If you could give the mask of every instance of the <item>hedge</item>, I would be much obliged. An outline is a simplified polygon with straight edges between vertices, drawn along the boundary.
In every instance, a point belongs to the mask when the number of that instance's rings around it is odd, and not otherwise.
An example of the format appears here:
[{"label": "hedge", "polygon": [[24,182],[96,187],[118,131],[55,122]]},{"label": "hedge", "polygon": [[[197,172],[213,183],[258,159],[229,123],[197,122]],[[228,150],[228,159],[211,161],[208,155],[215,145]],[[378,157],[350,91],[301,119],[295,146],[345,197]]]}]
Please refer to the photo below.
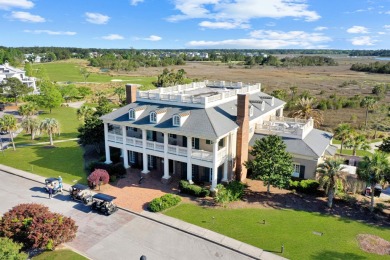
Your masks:
[{"label": "hedge", "polygon": [[156,198],[152,200],[149,204],[149,209],[153,212],[159,212],[176,205],[181,201],[181,198],[179,196],[172,194],[166,194],[158,198]]},{"label": "hedge", "polygon": [[312,180],[308,180],[294,181],[290,180],[289,187],[290,190],[295,190],[299,192],[310,194],[313,194],[317,192],[320,184],[319,183],[318,181]]},{"label": "hedge", "polygon": [[210,191],[197,185],[191,184],[188,181],[182,180],[179,183],[179,188],[181,193],[183,193],[191,195],[198,197],[205,197],[210,195]]}]

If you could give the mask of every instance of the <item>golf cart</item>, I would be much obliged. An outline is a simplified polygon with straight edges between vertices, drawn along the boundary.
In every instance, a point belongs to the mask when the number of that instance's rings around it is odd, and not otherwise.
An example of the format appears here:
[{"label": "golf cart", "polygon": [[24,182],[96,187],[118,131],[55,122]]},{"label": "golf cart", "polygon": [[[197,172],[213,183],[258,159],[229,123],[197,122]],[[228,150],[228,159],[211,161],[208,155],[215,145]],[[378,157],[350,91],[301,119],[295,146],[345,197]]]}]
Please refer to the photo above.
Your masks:
[{"label": "golf cart", "polygon": [[72,186],[71,185],[70,191],[69,191],[71,199],[76,201],[80,201],[84,203],[86,205],[92,202],[92,195],[88,188],[88,187],[85,186],[81,184],[76,184]]},{"label": "golf cart", "polygon": [[116,205],[112,202],[112,201],[117,198],[106,194],[100,193],[98,193],[92,196],[92,203],[91,208],[92,210],[100,212],[106,215],[110,215],[117,211],[118,209]]},{"label": "golf cart", "polygon": [[45,189],[48,193],[51,186],[52,190],[52,194],[54,195],[60,192],[62,193],[62,186],[63,188],[62,179],[60,178],[56,178],[53,177],[45,179]]}]

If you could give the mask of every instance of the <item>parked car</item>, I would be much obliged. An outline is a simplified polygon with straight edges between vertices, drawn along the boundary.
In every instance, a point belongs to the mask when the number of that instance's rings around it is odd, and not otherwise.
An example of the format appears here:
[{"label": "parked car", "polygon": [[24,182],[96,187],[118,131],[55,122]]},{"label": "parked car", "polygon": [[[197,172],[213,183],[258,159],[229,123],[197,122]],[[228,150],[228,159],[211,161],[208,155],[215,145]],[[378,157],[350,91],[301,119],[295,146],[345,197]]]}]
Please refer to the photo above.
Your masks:
[{"label": "parked car", "polygon": [[92,210],[100,212],[106,215],[110,215],[117,211],[118,210],[117,206],[113,203],[113,200],[117,198],[116,197],[101,193],[98,193],[92,196],[92,203],[91,208]]},{"label": "parked car", "polygon": [[45,179],[45,189],[48,193],[50,185],[52,189],[52,194],[54,195],[60,192],[62,193],[62,189],[63,185],[62,180],[63,179],[59,178],[52,177],[50,178]]},{"label": "parked car", "polygon": [[70,191],[69,191],[71,199],[76,201],[80,201],[87,205],[92,202],[92,195],[89,189],[85,186],[81,184],[76,184],[72,186],[71,185]]}]

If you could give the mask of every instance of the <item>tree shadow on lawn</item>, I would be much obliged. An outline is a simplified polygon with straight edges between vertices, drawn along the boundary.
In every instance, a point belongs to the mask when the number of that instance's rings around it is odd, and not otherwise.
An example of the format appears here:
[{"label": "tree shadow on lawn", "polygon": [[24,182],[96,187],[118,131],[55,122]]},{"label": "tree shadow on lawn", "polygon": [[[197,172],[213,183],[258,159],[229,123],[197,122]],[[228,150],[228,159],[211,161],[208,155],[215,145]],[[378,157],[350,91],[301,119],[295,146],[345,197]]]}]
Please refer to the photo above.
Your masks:
[{"label": "tree shadow on lawn", "polygon": [[262,207],[266,208],[283,209],[290,209],[299,211],[303,211],[315,213],[320,213],[321,216],[335,216],[340,217],[339,220],[348,223],[352,220],[354,220],[379,227],[390,227],[390,219],[388,214],[375,213],[371,213],[363,202],[359,202],[349,203],[343,200],[338,199],[334,199],[333,206],[331,209],[327,207],[326,197],[318,197],[314,195],[302,194],[290,192],[284,193],[267,194],[266,192],[259,192],[250,190],[246,190],[244,201],[250,205],[253,204],[258,204]]},{"label": "tree shadow on lawn", "polygon": [[[78,181],[86,184],[86,174],[84,170],[82,156],[82,152],[80,151],[80,147],[76,146],[39,146],[35,146],[31,148],[36,155],[39,159],[30,162],[30,164],[53,171],[54,171],[56,175],[61,175],[64,180],[71,181]],[[44,173],[39,173],[44,176],[49,177]],[[80,158],[77,156],[80,155]]]},{"label": "tree shadow on lawn", "polygon": [[345,253],[335,252],[327,250],[323,251],[322,251],[310,257],[312,258],[309,259],[320,259],[335,260],[344,259],[353,260],[357,260],[366,259],[366,257],[361,256],[351,253]]}]

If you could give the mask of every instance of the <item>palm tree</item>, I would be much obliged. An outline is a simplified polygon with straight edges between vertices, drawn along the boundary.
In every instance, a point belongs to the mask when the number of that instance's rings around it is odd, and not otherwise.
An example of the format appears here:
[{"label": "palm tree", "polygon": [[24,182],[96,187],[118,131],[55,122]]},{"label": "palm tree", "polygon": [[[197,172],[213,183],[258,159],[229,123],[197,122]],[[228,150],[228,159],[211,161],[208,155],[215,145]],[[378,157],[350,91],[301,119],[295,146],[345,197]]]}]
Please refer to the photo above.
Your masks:
[{"label": "palm tree", "polygon": [[365,107],[366,108],[365,121],[365,128],[367,128],[368,118],[368,113],[371,108],[372,110],[376,103],[377,102],[375,98],[366,96],[366,98],[365,96],[361,102],[361,106]]},{"label": "palm tree", "polygon": [[293,86],[289,88],[291,93],[291,100],[294,100],[294,97],[297,92],[298,87],[297,86]]},{"label": "palm tree", "polygon": [[345,123],[341,124],[339,124],[335,130],[334,136],[335,138],[340,140],[341,141],[341,145],[340,154],[342,154],[343,146],[345,141],[351,136],[352,132],[352,128],[349,124]]},{"label": "palm tree", "polygon": [[17,122],[16,118],[12,115],[4,115],[0,122],[0,125],[1,129],[6,131],[10,133],[9,134],[13,147],[14,150],[16,150],[14,141],[13,137],[14,131],[16,131],[18,129]]},{"label": "palm tree", "polygon": [[368,150],[370,147],[369,143],[367,141],[365,136],[356,132],[352,132],[350,137],[346,140],[345,145],[346,147],[354,149],[353,150],[353,155],[356,156],[356,153],[357,149],[364,150]]},{"label": "palm tree", "polygon": [[320,182],[324,185],[326,186],[326,190],[328,197],[327,203],[329,208],[332,208],[333,204],[333,200],[335,193],[337,180],[344,180],[342,170],[345,168],[341,166],[341,165],[343,161],[341,158],[331,158],[327,159],[322,163],[318,165],[317,171],[320,175]]},{"label": "palm tree", "polygon": [[290,117],[298,118],[308,120],[306,119],[312,118],[314,122],[314,127],[319,127],[323,122],[323,116],[321,111],[317,109],[314,108],[314,99],[312,98],[304,97],[300,99],[299,100],[296,109],[289,114]]},{"label": "palm tree", "polygon": [[27,118],[34,115],[38,112],[38,108],[37,104],[33,103],[26,103],[28,104],[21,105],[18,109],[19,114],[23,117],[27,117]]},{"label": "palm tree", "polygon": [[358,174],[359,178],[365,181],[370,184],[371,190],[371,199],[370,210],[373,211],[374,209],[374,195],[375,185],[382,182],[387,178],[390,178],[390,176],[385,176],[386,174],[390,175],[390,166],[389,161],[386,154],[381,152],[376,151],[372,156],[364,156],[363,160],[359,162],[357,174]]},{"label": "palm tree", "polygon": [[27,117],[22,121],[21,125],[25,132],[31,134],[31,140],[34,140],[35,136],[35,135],[39,129],[40,124],[38,119],[37,118]]},{"label": "palm tree", "polygon": [[79,120],[83,121],[89,116],[93,115],[96,110],[92,107],[86,105],[82,105],[78,110],[77,108],[77,116]]},{"label": "palm tree", "polygon": [[56,133],[60,134],[60,129],[59,124],[57,120],[53,118],[46,118],[40,123],[40,127],[39,127],[41,132],[43,131],[48,133],[50,140],[50,145],[53,146],[53,140],[52,135]]}]

